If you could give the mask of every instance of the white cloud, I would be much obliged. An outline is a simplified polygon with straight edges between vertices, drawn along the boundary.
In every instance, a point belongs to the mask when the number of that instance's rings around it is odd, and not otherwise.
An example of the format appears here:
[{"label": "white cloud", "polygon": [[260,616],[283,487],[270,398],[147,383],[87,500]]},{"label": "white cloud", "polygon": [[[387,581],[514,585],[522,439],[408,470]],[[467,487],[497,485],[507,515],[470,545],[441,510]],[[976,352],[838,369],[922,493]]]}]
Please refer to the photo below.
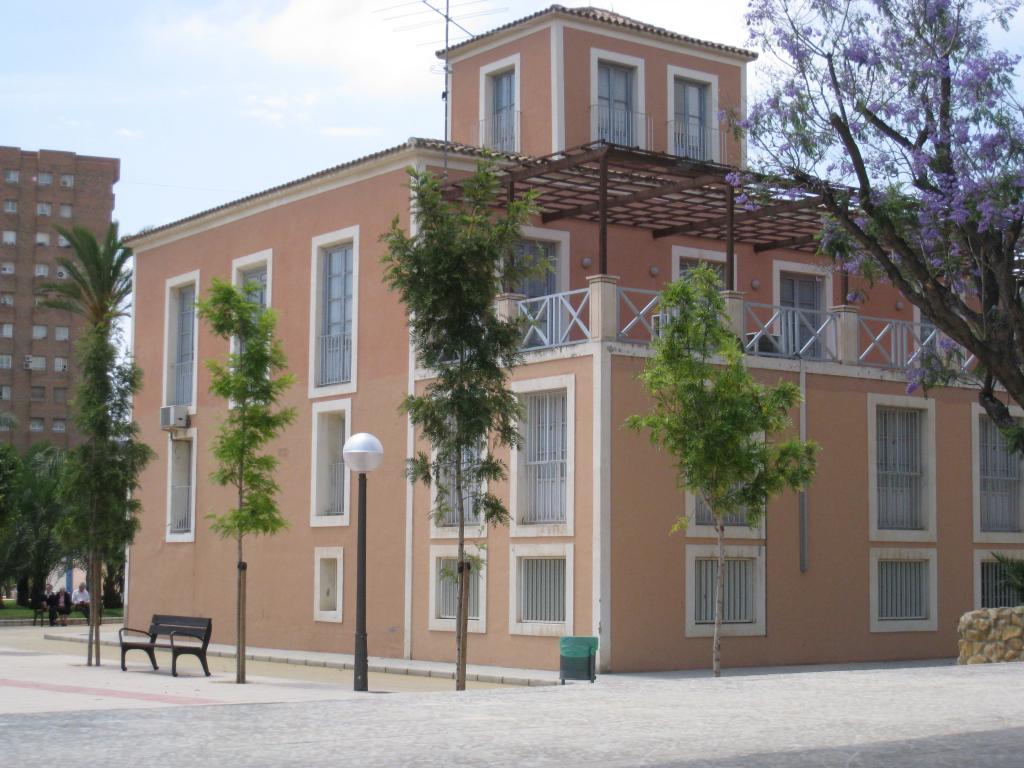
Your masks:
[{"label": "white cloud", "polygon": [[131,139],[141,138],[143,135],[142,131],[130,129],[131,128],[121,127],[114,132],[118,136]]}]

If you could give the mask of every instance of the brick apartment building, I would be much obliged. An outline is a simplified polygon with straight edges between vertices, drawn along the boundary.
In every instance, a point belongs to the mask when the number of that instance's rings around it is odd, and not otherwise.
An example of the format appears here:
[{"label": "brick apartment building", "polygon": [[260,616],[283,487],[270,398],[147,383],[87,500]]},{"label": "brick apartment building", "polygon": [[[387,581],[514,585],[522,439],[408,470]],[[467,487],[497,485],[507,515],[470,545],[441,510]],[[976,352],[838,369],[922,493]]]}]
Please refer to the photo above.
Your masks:
[{"label": "brick apartment building", "polygon": [[70,246],[53,227],[85,226],[101,237],[109,226],[114,205],[113,185],[118,181],[120,164],[118,159],[77,155],[73,152],[45,150],[34,152],[0,146],[0,328],[0,412],[11,412],[17,420],[15,428],[0,431],[0,438],[21,450],[43,440],[64,448],[76,441],[69,405],[75,373],[74,345],[83,320],[70,312],[40,306],[35,293],[39,284],[65,278],[55,259]]},{"label": "brick apartment building", "polygon": [[[957,616],[975,606],[1006,603],[991,551],[1024,552],[1022,469],[977,405],[975,388],[960,385],[910,397],[904,371],[936,337],[935,329],[890,285],[878,284],[858,306],[846,306],[847,289],[861,286],[815,255],[821,212],[814,199],[795,201],[769,187],[756,213],[736,205],[726,177],[744,164],[745,146],[717,123],[718,110],[744,111],[749,51],[699,40],[598,9],[555,6],[450,48],[452,144],[417,139],[150,230],[132,240],[137,259],[134,350],[146,378],[134,406],[143,439],[158,452],[141,479],[142,526],[129,554],[129,618],[140,626],[155,612],[213,616],[216,642],[232,640],[234,550],[210,530],[207,514],[231,507],[231,492],[210,484],[210,446],[227,406],[209,393],[209,373],[200,362],[229,351],[196,317],[192,306],[216,278],[265,283],[259,300],[279,312],[279,333],[298,382],[285,395],[299,417],[270,449],[280,458],[280,502],[289,529],[249,543],[249,641],[256,646],[352,652],[357,534],[350,512],[357,500],[340,449],[349,433],[372,432],[383,442],[385,461],[370,477],[368,615],[371,654],[422,659],[453,658],[453,586],[441,576],[455,554],[453,519],[433,517],[430,489],[405,481],[406,458],[430,448],[397,408],[404,397],[427,387],[433,374],[416,366],[403,307],[383,283],[380,238],[396,214],[405,229],[413,225],[406,168],[448,169],[453,184],[488,150],[496,154],[508,197],[535,190],[540,212],[521,233],[555,262],[551,274],[501,298],[499,311],[524,317],[523,362],[510,373],[510,386],[524,404],[523,448],[501,454],[510,476],[490,489],[506,501],[512,518],[508,528],[470,525],[472,541],[487,557],[470,588],[470,662],[525,667],[554,667],[560,634],[596,634],[601,669],[626,670],[704,667],[710,659],[715,537],[707,509],[678,488],[670,459],[623,423],[651,403],[637,379],[660,326],[659,289],[699,261],[721,270],[730,322],[744,345],[747,366],[761,382],[793,381],[806,397],[792,414],[793,430],[822,444],[818,474],[806,492],[773,498],[760,528],[727,520],[725,664],[753,665],[954,656]],[[176,407],[188,424],[161,431],[160,408]],[[685,511],[693,522],[685,534],[669,535],[670,525]]]}]

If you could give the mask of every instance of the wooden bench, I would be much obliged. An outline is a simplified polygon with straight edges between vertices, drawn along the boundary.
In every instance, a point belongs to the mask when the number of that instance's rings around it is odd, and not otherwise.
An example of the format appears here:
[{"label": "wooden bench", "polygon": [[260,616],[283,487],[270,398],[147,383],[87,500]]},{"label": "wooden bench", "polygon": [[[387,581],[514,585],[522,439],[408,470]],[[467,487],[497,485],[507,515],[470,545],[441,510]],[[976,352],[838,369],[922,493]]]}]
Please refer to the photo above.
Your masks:
[{"label": "wooden bench", "polygon": [[[206,676],[210,676],[206,655],[212,632],[212,619],[206,618],[165,615],[154,615],[148,631],[125,627],[119,631],[121,654],[121,669],[126,672],[125,657],[128,650],[142,650],[148,654],[154,670],[159,670],[154,653],[157,648],[170,650],[172,657],[172,676],[177,676],[176,667],[177,660],[180,655],[194,655],[199,659]],[[146,639],[125,638],[125,633],[133,633]],[[159,642],[162,637],[168,638],[166,643]],[[180,643],[183,638],[186,642]]]}]

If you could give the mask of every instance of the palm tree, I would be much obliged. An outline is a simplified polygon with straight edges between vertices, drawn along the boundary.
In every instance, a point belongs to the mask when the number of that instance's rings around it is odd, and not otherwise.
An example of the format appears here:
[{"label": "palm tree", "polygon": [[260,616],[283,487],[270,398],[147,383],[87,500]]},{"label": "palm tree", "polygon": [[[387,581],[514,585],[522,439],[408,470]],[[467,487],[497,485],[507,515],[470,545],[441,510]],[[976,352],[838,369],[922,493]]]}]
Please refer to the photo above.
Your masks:
[{"label": "palm tree", "polygon": [[45,295],[45,305],[82,316],[86,328],[75,346],[80,369],[75,398],[75,420],[84,443],[69,451],[62,487],[69,509],[68,536],[74,548],[86,553],[91,594],[88,664],[100,662],[99,634],[102,574],[104,556],[129,544],[136,527],[137,503],[129,498],[139,472],[151,456],[148,448],[135,441],[137,427],[131,419],[130,402],[140,383],[139,371],[132,362],[119,359],[117,320],[127,316],[132,288],[131,251],[119,237],[117,223],[111,223],[102,242],[86,227],[56,228],[71,246],[72,257],[56,258],[67,279],[42,285],[39,292]]}]

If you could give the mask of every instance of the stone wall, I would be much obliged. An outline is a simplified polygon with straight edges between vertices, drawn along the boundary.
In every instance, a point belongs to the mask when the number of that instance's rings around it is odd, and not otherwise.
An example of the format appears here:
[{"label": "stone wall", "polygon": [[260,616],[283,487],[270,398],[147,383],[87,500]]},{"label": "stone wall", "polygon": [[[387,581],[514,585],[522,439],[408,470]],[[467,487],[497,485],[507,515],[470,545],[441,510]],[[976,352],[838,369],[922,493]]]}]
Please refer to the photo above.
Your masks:
[{"label": "stone wall", "polygon": [[974,664],[1024,660],[1024,605],[1013,608],[982,609],[969,612],[962,616],[958,624],[959,640],[959,653],[958,664]]}]

